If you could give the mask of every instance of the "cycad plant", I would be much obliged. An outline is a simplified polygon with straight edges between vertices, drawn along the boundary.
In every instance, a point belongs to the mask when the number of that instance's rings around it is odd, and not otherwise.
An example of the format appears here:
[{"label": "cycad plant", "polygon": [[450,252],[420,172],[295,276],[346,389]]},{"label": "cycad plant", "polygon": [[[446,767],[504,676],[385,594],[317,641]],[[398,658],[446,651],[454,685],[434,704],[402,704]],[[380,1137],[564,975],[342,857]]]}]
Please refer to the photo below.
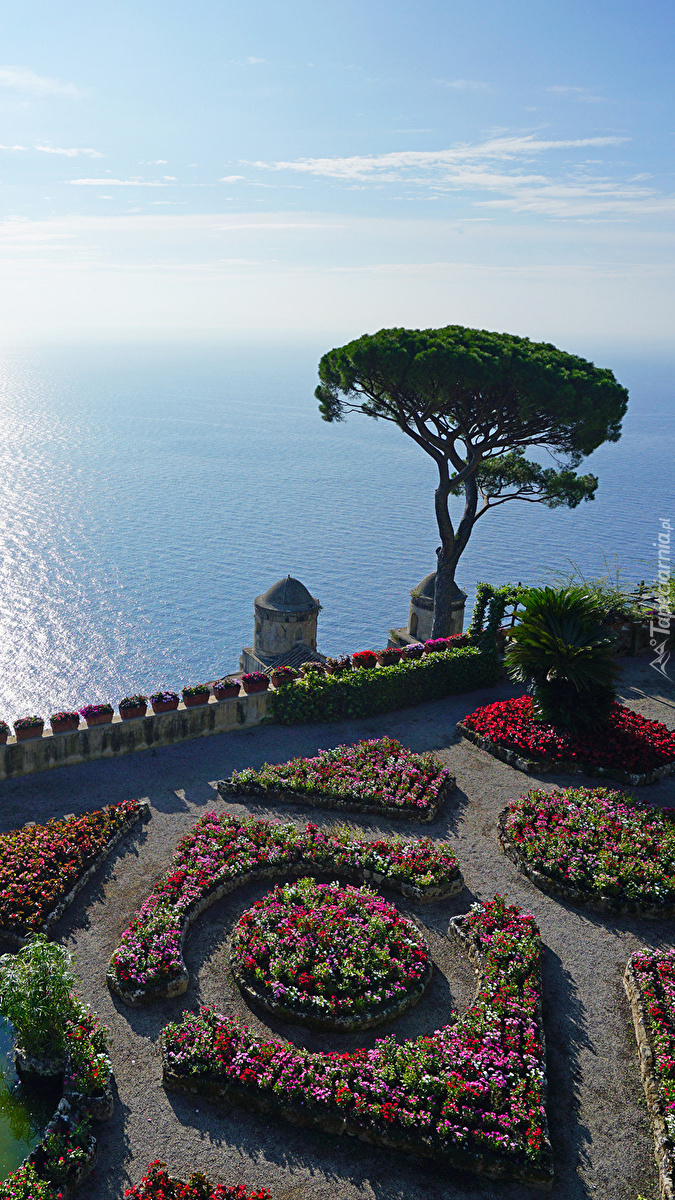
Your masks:
[{"label": "cycad plant", "polygon": [[601,726],[608,718],[615,695],[616,666],[612,653],[615,637],[599,623],[595,599],[581,588],[545,588],[529,589],[523,599],[519,624],[514,628],[505,663],[509,675],[514,681],[531,683],[536,719],[577,732]]}]

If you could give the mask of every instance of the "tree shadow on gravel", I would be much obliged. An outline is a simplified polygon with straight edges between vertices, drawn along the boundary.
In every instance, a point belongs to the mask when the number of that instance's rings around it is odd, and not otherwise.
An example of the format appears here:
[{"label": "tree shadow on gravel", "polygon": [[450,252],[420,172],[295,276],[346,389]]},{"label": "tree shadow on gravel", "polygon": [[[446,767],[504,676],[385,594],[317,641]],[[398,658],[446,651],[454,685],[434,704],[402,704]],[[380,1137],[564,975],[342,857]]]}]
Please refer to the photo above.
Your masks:
[{"label": "tree shadow on gravel", "polygon": [[580,1059],[582,1051],[596,1052],[587,1032],[585,1010],[570,972],[565,969],[560,958],[547,945],[542,959],[543,1014],[547,1053],[548,1100],[547,1107],[557,1182],[566,1198],[590,1195],[577,1173],[578,1166],[589,1166],[589,1151],[592,1139],[589,1129],[579,1119],[582,1078]]}]

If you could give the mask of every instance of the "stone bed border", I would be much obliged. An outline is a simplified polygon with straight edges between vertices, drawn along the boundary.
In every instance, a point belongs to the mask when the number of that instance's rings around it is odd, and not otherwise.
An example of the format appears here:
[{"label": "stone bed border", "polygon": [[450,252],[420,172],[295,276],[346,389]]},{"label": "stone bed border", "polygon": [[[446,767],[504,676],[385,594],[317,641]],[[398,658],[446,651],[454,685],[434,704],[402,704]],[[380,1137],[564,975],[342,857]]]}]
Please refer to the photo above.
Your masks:
[{"label": "stone bed border", "polygon": [[498,819],[498,837],[503,852],[540,890],[558,899],[564,900],[592,911],[618,916],[630,916],[658,920],[671,920],[675,915],[675,902],[666,906],[643,906],[636,902],[613,897],[596,896],[558,881],[552,879],[527,862],[519,853],[517,847],[507,833],[506,822],[509,811],[508,805],[500,813]]},{"label": "stone bed border", "polygon": [[357,799],[346,800],[321,792],[304,792],[287,789],[271,790],[257,784],[242,785],[230,778],[218,781],[217,790],[221,795],[230,797],[241,796],[263,800],[270,804],[279,803],[299,804],[350,813],[365,813],[405,820],[412,820],[428,824],[436,820],[446,799],[455,792],[456,780],[453,776],[448,776],[440,789],[435,802],[423,813],[413,807],[408,808],[363,802]]},{"label": "stone bed border", "polygon": [[[262,881],[299,879],[309,875],[316,877],[342,879],[349,883],[373,882],[378,887],[385,887],[419,903],[433,903],[441,899],[448,899],[460,893],[465,885],[459,865],[445,886],[435,884],[425,889],[417,888],[407,882],[389,878],[369,869],[325,867],[307,862],[258,868],[218,884],[193,902],[185,912],[181,924],[179,951],[182,958],[186,937],[192,925],[202,913],[227,895],[247,884]],[[189,974],[183,960],[183,968],[179,974],[151,988],[128,989],[119,983],[112,967],[107,968],[106,979],[109,989],[130,1007],[139,1007],[184,995],[189,983]]]},{"label": "stone bed border", "polygon": [[[300,1106],[286,1104],[275,1096],[257,1095],[236,1084],[211,1080],[201,1082],[194,1077],[175,1074],[167,1067],[165,1034],[163,1030],[159,1038],[162,1063],[162,1086],[167,1090],[203,1098],[218,1106],[230,1108],[233,1104],[248,1111],[279,1117],[298,1127],[334,1134],[351,1136],[369,1145],[402,1151],[413,1156],[497,1180],[516,1181],[541,1191],[550,1191],[553,1185],[552,1155],[547,1124],[545,1130],[545,1165],[538,1169],[525,1164],[513,1165],[495,1155],[439,1151],[426,1139],[413,1140],[402,1135],[393,1136],[384,1131],[376,1134],[350,1125],[337,1108],[320,1116]],[[478,970],[477,991],[484,964],[471,938],[464,934],[462,926],[467,914],[451,919],[449,928],[462,944],[470,960]],[[540,1031],[543,1059],[545,1065],[545,1043],[541,1012],[541,980],[540,976],[537,1006],[537,1022]],[[544,1065],[544,1100],[546,1096],[546,1078]]]},{"label": "stone bed border", "polygon": [[675,761],[664,766],[645,773],[631,774],[618,769],[598,767],[587,764],[582,765],[568,760],[534,759],[522,757],[519,751],[509,749],[478,734],[460,721],[455,727],[459,735],[496,758],[527,774],[583,774],[589,777],[597,777],[608,778],[634,786],[643,786],[657,782],[675,772]]},{"label": "stone bed border", "polygon": [[[101,867],[125,835],[140,821],[146,824],[152,814],[148,800],[140,800],[136,811],[129,815],[86,869],[76,880],[69,892],[58,902],[38,928],[25,935],[20,935],[0,925],[0,941],[14,949],[20,949],[28,943],[36,933],[47,934],[52,925],[57,922]],[[75,814],[66,814],[61,820],[71,817]],[[29,826],[37,822],[28,822]]]},{"label": "stone bed border", "polygon": [[233,938],[230,937],[228,945],[228,958],[230,970],[237,986],[251,1007],[258,1007],[270,1014],[293,1023],[314,1029],[344,1033],[359,1032],[374,1028],[398,1017],[412,1008],[421,1000],[431,980],[433,973],[433,962],[430,956],[424,975],[413,991],[406,993],[398,1003],[391,1003],[381,1008],[370,1010],[352,1018],[321,1018],[286,1005],[268,1000],[265,994],[241,979],[233,961]]},{"label": "stone bed border", "polygon": [[665,1105],[658,1075],[655,1066],[657,1057],[650,1037],[648,1013],[638,978],[633,968],[634,954],[629,958],[623,978],[623,984],[630,1007],[635,1031],[641,1075],[648,1109],[652,1124],[654,1139],[654,1152],[659,1171],[659,1191],[661,1200],[675,1200],[675,1147],[665,1119]]}]

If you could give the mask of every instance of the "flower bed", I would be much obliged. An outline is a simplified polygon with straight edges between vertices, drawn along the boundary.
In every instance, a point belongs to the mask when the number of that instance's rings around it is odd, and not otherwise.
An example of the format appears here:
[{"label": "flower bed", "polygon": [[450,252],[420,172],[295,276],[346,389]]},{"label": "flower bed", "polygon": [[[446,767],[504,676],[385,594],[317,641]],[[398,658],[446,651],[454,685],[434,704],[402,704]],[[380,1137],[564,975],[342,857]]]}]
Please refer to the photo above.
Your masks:
[{"label": "flower bed", "polygon": [[659,1166],[661,1197],[670,1200],[675,1193],[675,950],[643,950],[633,954],[629,960],[624,977],[624,985],[631,1008],[638,1047],[638,1055],[647,1104],[653,1127],[656,1159]]},{"label": "flower bed", "polygon": [[354,882],[372,881],[398,891],[416,901],[432,900],[457,894],[464,884],[454,853],[447,843],[435,844],[428,839],[381,838],[371,842],[355,837],[348,829],[334,829],[326,833],[309,823],[304,829],[271,821],[210,812],[204,815],[179,845],[168,871],[131,922],[111,960],[107,978],[110,988],[128,1004],[137,1005],[184,993],[189,979],[182,958],[183,939],[190,925],[205,908],[246,882],[275,876],[336,875]]},{"label": "flower bed", "polygon": [[633,800],[619,792],[579,787],[552,791],[534,790],[511,802],[499,817],[500,840],[505,851],[542,890],[601,911],[639,915],[663,919],[675,915],[675,826],[662,810]]},{"label": "flower bed", "polygon": [[230,963],[235,979],[246,996],[275,1014],[321,1028],[349,1031],[373,1027],[399,1014],[420,999],[431,976],[432,964],[424,938],[412,922],[370,888],[318,883],[307,877],[294,884],[279,886],[240,917],[231,940]]},{"label": "flower bed", "polygon": [[576,772],[611,777],[635,786],[652,782],[675,771],[675,733],[659,722],[648,720],[632,710],[618,704],[614,705],[606,727],[581,737],[532,718],[532,697],[524,696],[478,708],[456,726],[460,734],[494,755],[527,772]]},{"label": "flower bed", "polygon": [[320,751],[314,758],[296,758],[282,764],[265,764],[260,771],[249,768],[233,772],[231,777],[218,783],[218,791],[225,795],[250,795],[272,800],[296,802],[351,811],[384,813],[428,822],[436,818],[443,800],[454,790],[455,780],[431,753],[417,754],[407,750],[396,740],[386,737]]},{"label": "flower bed", "polygon": [[213,1186],[201,1172],[194,1175],[186,1182],[170,1176],[165,1164],[159,1159],[151,1164],[139,1184],[133,1186],[125,1191],[124,1196],[130,1200],[271,1200],[271,1194],[267,1188],[250,1190],[243,1184],[231,1186],[221,1184]]},{"label": "flower bed", "polygon": [[428,1035],[399,1045],[392,1036],[378,1041],[374,1049],[340,1053],[314,1053],[275,1041],[260,1041],[241,1023],[205,1008],[167,1026],[162,1036],[163,1080],[165,1088],[280,1116],[297,1124],[334,1133],[347,1133],[373,1144],[382,1145],[496,1178],[511,1178],[531,1186],[551,1187],[552,1165],[545,1109],[545,1052],[540,1010],[540,942],[535,921],[497,897],[450,923],[480,970],[475,1002],[451,1024]]},{"label": "flower bed", "polygon": [[46,930],[59,917],[125,833],[140,819],[149,817],[148,803],[132,800],[79,816],[50,821],[45,825],[29,824],[20,829],[0,836],[0,938],[15,947],[22,945],[32,933]]},{"label": "flower bed", "polygon": [[270,713],[278,723],[288,725],[359,718],[395,710],[492,685],[498,677],[497,654],[473,646],[433,653],[414,660],[404,655],[398,664],[387,667],[363,667],[358,670],[345,670],[340,673],[306,677],[270,695]]}]

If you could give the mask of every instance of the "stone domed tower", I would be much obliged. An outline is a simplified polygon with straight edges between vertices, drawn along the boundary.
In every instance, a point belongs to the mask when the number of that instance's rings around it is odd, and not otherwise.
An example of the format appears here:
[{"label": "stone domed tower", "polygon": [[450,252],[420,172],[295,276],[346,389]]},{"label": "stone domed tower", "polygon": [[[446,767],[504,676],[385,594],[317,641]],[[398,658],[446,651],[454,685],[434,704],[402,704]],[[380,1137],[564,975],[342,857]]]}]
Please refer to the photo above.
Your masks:
[{"label": "stone domed tower", "polygon": [[289,575],[274,584],[263,594],[255,598],[254,605],[255,618],[253,647],[243,649],[240,661],[240,669],[244,671],[266,671],[275,666],[286,665],[297,666],[308,660],[325,661],[325,657],[318,652],[316,648],[318,614],[321,607],[319,600],[311,595],[306,587],[298,580]]},{"label": "stone domed tower", "polygon": [[[407,627],[392,629],[390,633],[390,645],[401,646],[418,641],[423,642],[431,638],[434,614],[436,572],[431,572],[410,592],[410,607]],[[463,624],[466,595],[455,582],[453,589],[451,628],[451,634],[463,632]]]}]

